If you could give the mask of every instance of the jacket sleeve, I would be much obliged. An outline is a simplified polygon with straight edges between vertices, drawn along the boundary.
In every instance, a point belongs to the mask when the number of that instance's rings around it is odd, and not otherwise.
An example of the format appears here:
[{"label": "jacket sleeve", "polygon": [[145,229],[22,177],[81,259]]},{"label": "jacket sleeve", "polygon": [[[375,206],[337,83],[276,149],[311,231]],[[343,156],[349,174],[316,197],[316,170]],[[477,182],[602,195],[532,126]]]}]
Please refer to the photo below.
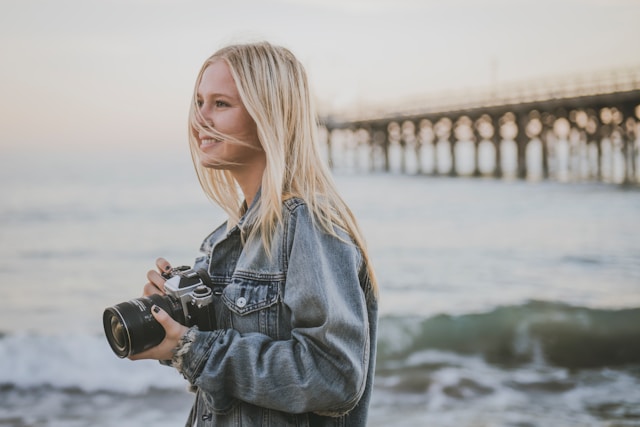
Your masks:
[{"label": "jacket sleeve", "polygon": [[363,264],[359,251],[345,235],[341,240],[320,230],[312,221],[305,204],[296,207],[286,231],[288,248],[287,272],[283,302],[291,312],[292,329],[290,339],[279,341],[259,333],[241,334],[232,329],[207,332],[191,329],[177,350],[174,364],[188,380],[202,391],[213,410],[223,412],[237,399],[259,406],[291,413],[315,412],[323,415],[338,416],[348,412],[357,404],[365,388],[369,362],[369,329],[366,302],[360,285],[358,273]]}]

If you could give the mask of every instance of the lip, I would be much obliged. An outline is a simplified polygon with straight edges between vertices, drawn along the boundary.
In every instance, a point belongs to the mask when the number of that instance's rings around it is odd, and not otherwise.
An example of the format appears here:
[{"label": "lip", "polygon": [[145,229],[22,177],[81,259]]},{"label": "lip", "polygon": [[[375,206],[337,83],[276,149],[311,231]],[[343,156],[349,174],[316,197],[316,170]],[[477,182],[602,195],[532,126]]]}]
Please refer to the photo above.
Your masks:
[{"label": "lip", "polygon": [[200,139],[200,146],[203,148],[219,144],[223,141],[222,140],[215,138],[207,138],[203,139]]}]

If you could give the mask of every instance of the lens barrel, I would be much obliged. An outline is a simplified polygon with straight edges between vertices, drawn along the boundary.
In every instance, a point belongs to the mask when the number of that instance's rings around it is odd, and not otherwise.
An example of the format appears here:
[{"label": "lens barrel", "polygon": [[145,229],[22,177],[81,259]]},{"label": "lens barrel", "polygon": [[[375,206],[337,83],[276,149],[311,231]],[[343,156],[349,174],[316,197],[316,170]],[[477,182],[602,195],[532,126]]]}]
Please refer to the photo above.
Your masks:
[{"label": "lens barrel", "polygon": [[156,321],[151,312],[151,306],[157,305],[167,312],[177,322],[184,324],[184,315],[182,307],[179,301],[173,297],[154,294],[150,296],[130,300],[105,309],[103,316],[103,324],[106,337],[113,351],[118,357],[123,358],[137,354],[157,345],[165,338],[164,328]]}]

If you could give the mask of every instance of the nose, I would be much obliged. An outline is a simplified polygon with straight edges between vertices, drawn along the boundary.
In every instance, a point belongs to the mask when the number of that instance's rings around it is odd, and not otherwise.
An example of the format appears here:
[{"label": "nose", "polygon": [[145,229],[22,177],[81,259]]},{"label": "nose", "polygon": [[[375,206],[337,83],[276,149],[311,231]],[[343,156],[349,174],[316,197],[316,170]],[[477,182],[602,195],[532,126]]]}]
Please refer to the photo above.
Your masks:
[{"label": "nose", "polygon": [[198,124],[199,125],[203,127],[213,127],[213,122],[210,117],[208,117],[206,113],[207,111],[204,105],[203,105],[196,107],[195,114],[195,119]]}]

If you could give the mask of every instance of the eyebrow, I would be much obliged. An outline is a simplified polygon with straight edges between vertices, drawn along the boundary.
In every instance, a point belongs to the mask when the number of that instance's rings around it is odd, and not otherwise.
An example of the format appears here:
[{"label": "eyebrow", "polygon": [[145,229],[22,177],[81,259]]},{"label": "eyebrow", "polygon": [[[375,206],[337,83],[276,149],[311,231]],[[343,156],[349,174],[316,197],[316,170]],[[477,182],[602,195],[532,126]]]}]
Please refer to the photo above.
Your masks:
[{"label": "eyebrow", "polygon": [[[210,94],[207,94],[207,97],[211,97],[215,98],[220,97],[233,98],[233,96],[229,94],[219,93],[214,93]],[[203,97],[200,92],[197,92],[196,95],[198,97]]]}]

